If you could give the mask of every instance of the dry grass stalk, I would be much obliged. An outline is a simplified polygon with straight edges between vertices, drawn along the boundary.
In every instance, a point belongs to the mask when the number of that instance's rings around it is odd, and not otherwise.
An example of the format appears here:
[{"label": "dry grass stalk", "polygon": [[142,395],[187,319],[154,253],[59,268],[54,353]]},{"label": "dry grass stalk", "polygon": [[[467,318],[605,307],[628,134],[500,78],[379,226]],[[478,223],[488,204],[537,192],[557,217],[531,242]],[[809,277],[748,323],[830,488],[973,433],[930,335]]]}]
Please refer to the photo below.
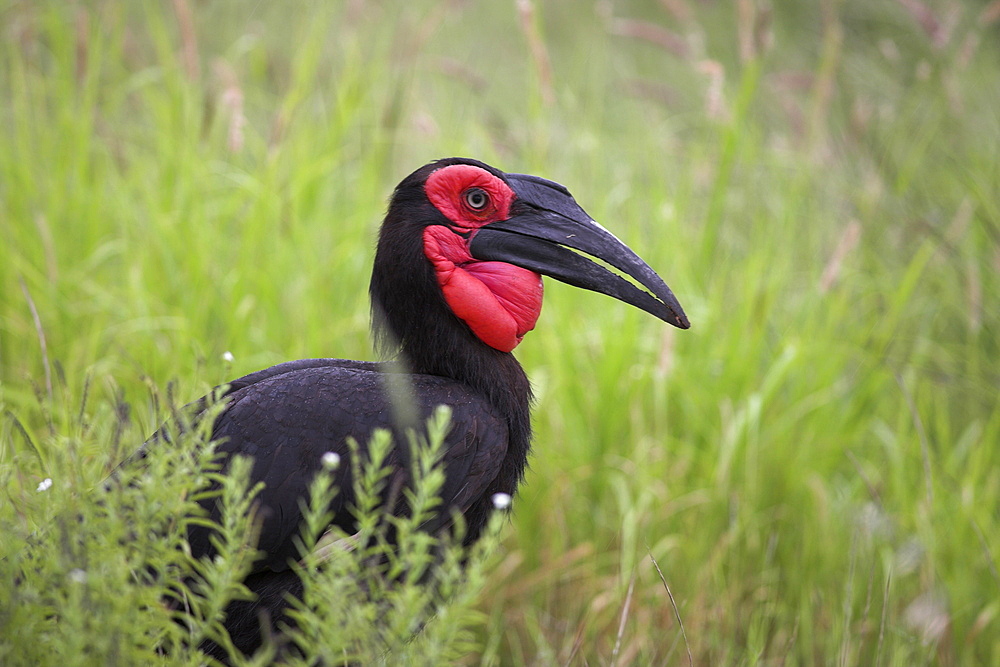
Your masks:
[{"label": "dry grass stalk", "polygon": [[247,121],[244,111],[244,95],[235,71],[228,63],[220,59],[214,63],[213,68],[222,85],[222,92],[220,102],[220,106],[228,112],[228,138],[227,147],[233,154],[243,149],[245,136],[244,131]]},{"label": "dry grass stalk", "polygon": [[535,8],[532,0],[517,0],[517,7],[521,27],[529,46],[531,56],[538,76],[541,96],[544,104],[551,107],[555,101],[551,63],[535,18]]},{"label": "dry grass stalk", "polygon": [[739,54],[741,62],[745,64],[755,59],[757,54],[755,44],[754,36],[755,8],[752,0],[737,0],[736,6],[737,12],[737,36]]},{"label": "dry grass stalk", "polygon": [[568,665],[573,664],[573,660],[579,652],[583,645],[587,626],[586,619],[583,619],[578,625],[571,648],[570,652],[563,664]]},{"label": "dry grass stalk", "polygon": [[677,20],[684,23],[692,22],[693,17],[693,13],[688,4],[683,0],[660,0],[660,4]]},{"label": "dry grass stalk", "polygon": [[863,97],[856,97],[852,103],[850,115],[850,125],[852,136],[859,141],[865,136],[868,131],[874,112],[874,108],[870,101]]},{"label": "dry grass stalk", "polygon": [[610,665],[614,667],[617,663],[621,647],[621,643],[633,596],[635,581],[635,573],[633,572],[629,585],[621,613]]},{"label": "dry grass stalk", "polygon": [[988,26],[1000,20],[1000,0],[995,0],[982,9],[977,20],[981,26]]},{"label": "dry grass stalk", "polygon": [[39,342],[43,365],[45,378],[45,385],[48,398],[51,401],[53,397],[53,391],[50,365],[48,356],[46,339],[40,316],[26,284],[23,278],[19,278],[21,288],[29,307],[33,320]]},{"label": "dry grass stalk", "polygon": [[79,8],[76,13],[75,20],[75,31],[76,35],[75,48],[75,68],[74,72],[77,82],[82,82],[86,76],[88,63],[89,43],[88,39],[89,31],[89,17],[85,9]]},{"label": "dry grass stalk", "polygon": [[958,53],[956,60],[956,66],[960,72],[966,69],[972,60],[980,44],[980,35],[975,31],[970,30],[963,41]]},{"label": "dry grass stalk", "polygon": [[876,652],[876,667],[881,666],[882,649],[884,637],[887,613],[889,602],[889,594],[891,579],[891,570],[887,576],[884,591],[883,604],[879,630],[878,642]]},{"label": "dry grass stalk", "polygon": [[772,11],[768,6],[762,6],[754,0],[738,0],[736,5],[737,13],[737,33],[738,47],[741,63],[745,64],[751,62],[770,49],[773,44]]},{"label": "dry grass stalk", "polygon": [[897,2],[905,8],[921,27],[931,40],[933,48],[939,51],[949,44],[955,29],[961,19],[962,11],[961,7],[953,4],[943,20],[933,10],[920,0],[897,0]]},{"label": "dry grass stalk", "polygon": [[773,19],[773,12],[770,6],[765,6],[758,9],[756,15],[753,28],[753,33],[754,43],[758,54],[763,54],[770,50],[773,46],[774,42]]},{"label": "dry grass stalk", "polygon": [[694,662],[693,657],[681,616],[675,600],[664,576],[656,560],[650,551],[648,551],[651,560],[667,593],[685,645],[689,666],[693,667]]},{"label": "dry grass stalk", "polygon": [[927,35],[936,40],[936,36],[941,30],[942,23],[932,9],[925,4],[920,0],[896,0],[917,22]]},{"label": "dry grass stalk", "polygon": [[674,56],[683,60],[688,60],[691,56],[691,48],[683,37],[665,28],[649,22],[629,19],[615,19],[611,24],[611,33],[619,36],[641,40],[655,45]]},{"label": "dry grass stalk", "polygon": [[704,60],[698,63],[697,69],[708,77],[709,81],[705,97],[705,113],[710,119],[721,121],[728,117],[728,111],[725,103],[724,92],[725,68],[718,60]]},{"label": "dry grass stalk", "polygon": [[983,315],[983,306],[982,283],[978,265],[974,262],[970,262],[968,266],[967,279],[967,303],[970,329],[973,333],[977,333],[981,330]]},{"label": "dry grass stalk", "polygon": [[856,220],[851,220],[845,229],[837,246],[826,265],[820,280],[820,291],[825,294],[830,290],[839,278],[845,258],[857,246],[862,230],[861,224]]},{"label": "dry grass stalk", "polygon": [[268,152],[273,155],[276,152],[284,137],[288,128],[289,122],[289,115],[284,107],[278,110],[271,123],[268,140]]},{"label": "dry grass stalk", "polygon": [[660,349],[657,362],[656,372],[659,377],[666,377],[672,369],[674,360],[675,334],[669,329],[664,327],[662,331],[660,343]]},{"label": "dry grass stalk", "polygon": [[[852,603],[857,557],[857,530],[851,540],[846,588],[846,593],[843,601],[844,627],[851,628],[853,621],[852,615],[853,607]],[[853,633],[845,632],[841,639],[837,663],[838,667],[846,667],[850,662],[854,640]]]},{"label": "dry grass stalk", "polygon": [[173,0],[173,6],[178,22],[182,44],[181,59],[187,76],[192,80],[196,80],[199,75],[199,63],[197,42],[194,25],[193,13],[188,0]]}]

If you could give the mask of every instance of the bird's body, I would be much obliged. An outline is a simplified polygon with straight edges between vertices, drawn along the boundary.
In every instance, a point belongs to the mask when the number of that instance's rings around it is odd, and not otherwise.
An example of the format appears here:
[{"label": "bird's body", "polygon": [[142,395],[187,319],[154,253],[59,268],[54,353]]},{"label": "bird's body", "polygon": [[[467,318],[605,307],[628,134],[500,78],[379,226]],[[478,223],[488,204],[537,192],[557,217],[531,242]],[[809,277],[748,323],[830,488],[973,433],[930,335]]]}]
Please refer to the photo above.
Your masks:
[{"label": "bird's body", "polygon": [[[371,282],[373,326],[377,345],[393,363],[316,359],[284,363],[231,382],[226,392],[227,405],[214,424],[213,439],[221,441],[217,451],[254,457],[251,481],[265,483],[259,498],[262,521],[258,548],[264,553],[246,583],[258,599],[231,605],[226,625],[237,647],[247,652],[260,644],[259,611],[266,611],[273,621],[281,615],[287,595],[299,596],[302,586],[288,564],[299,557],[294,540],[300,528],[300,504],[327,451],[348,458],[348,437],[365,444],[376,428],[394,430],[396,446],[387,462],[399,477],[407,474],[404,428],[420,425],[441,403],[451,407],[451,427],[444,443],[445,482],[440,494],[442,511],[428,529],[444,526],[455,509],[464,515],[467,544],[477,539],[493,510],[491,499],[497,492],[514,496],[526,468],[530,441],[531,384],[511,351],[538,320],[542,297],[541,274],[618,298],[685,329],[688,321],[668,287],[639,257],[589,217],[561,185],[536,177],[504,173],[475,160],[451,158],[426,165],[402,181],[394,193],[380,233]],[[341,465],[336,474],[340,492],[335,499],[333,523],[351,534],[353,527],[350,465]],[[194,556],[212,553],[208,529],[195,527],[188,534]],[[594,257],[631,278],[624,279],[588,257]]]},{"label": "bird's body", "polygon": [[[290,620],[285,616],[288,597],[302,599],[302,583],[288,564],[300,557],[294,539],[299,533],[302,515],[300,502],[316,474],[323,468],[323,456],[332,451],[344,461],[349,456],[348,437],[363,446],[377,427],[391,430],[394,443],[408,443],[403,424],[423,424],[438,405],[449,405],[452,424],[443,444],[444,485],[440,491],[441,506],[460,510],[465,519],[465,544],[477,540],[493,509],[491,499],[496,492],[513,495],[524,471],[529,441],[527,380],[521,372],[524,423],[510,422],[487,398],[464,383],[443,376],[401,373],[395,364],[334,359],[311,359],[283,363],[236,380],[229,384],[226,409],[217,420],[211,436],[219,441],[216,452],[250,456],[255,460],[250,479],[262,483],[258,549],[264,554],[245,583],[255,599],[230,603],[225,625],[236,647],[247,654],[260,646],[262,622],[273,631]],[[350,534],[355,530],[351,508],[354,502],[349,465],[339,465],[334,473],[338,490],[331,508],[334,525]],[[404,496],[397,491],[408,481],[407,446],[394,446],[383,463],[395,472],[385,488],[397,490],[389,508],[395,515],[407,512]],[[189,528],[188,541],[195,556],[212,553],[209,529],[197,525]],[[405,406],[415,413],[402,424],[397,401],[402,380],[416,403]],[[434,532],[450,525],[450,513],[439,513],[424,528]],[[202,648],[209,654],[224,660],[222,648],[208,641]],[[218,508],[208,507],[212,517],[218,519]]]},{"label": "bird's body", "polygon": [[[284,363],[235,380],[229,386],[226,409],[217,420],[211,437],[220,441],[215,451],[225,454],[237,453],[254,458],[251,479],[265,483],[261,495],[263,510],[258,548],[266,555],[257,562],[256,570],[282,571],[298,556],[294,542],[301,520],[300,497],[322,467],[323,456],[331,451],[346,461],[349,455],[348,438],[364,445],[377,427],[391,430],[396,443],[408,442],[400,422],[399,407],[393,404],[394,381],[404,381],[417,404],[405,406],[416,411],[415,427],[424,422],[439,404],[451,408],[451,428],[444,442],[442,462],[446,472],[445,484],[440,493],[443,505],[460,509],[467,521],[466,542],[475,541],[489,516],[489,498],[496,493],[514,494],[527,458],[527,430],[512,424],[484,396],[463,383],[447,377],[423,374],[401,374],[389,364],[335,359],[312,359]],[[353,533],[353,518],[348,510],[355,503],[350,482],[350,466],[343,465],[334,472],[339,491],[331,508],[336,526]],[[209,530],[193,527],[189,540],[194,554],[210,552]],[[385,464],[405,475],[406,446],[392,448]],[[528,397],[525,392],[523,409],[526,413]]]}]

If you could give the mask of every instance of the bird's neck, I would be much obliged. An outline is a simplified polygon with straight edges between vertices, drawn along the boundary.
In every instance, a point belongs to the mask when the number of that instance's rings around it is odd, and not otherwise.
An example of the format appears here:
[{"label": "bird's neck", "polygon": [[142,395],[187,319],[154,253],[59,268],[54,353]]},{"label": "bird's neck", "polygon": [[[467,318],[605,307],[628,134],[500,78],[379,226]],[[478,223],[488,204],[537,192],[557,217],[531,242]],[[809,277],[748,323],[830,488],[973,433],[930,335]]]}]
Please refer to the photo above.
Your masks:
[{"label": "bird's neck", "polygon": [[[451,311],[441,292],[430,265],[419,246],[405,243],[380,243],[371,282],[372,324],[376,346],[383,357],[396,359],[408,372],[446,377],[461,383],[485,399],[508,424],[508,448],[504,470],[505,478],[496,480],[496,490],[512,494],[521,480],[526,464],[531,437],[530,414],[532,395],[530,383],[522,367],[511,353],[494,349],[477,338],[466,324]],[[404,274],[401,267],[410,267]]]},{"label": "bird's neck", "polygon": [[400,347],[400,357],[414,372],[447,377],[459,381],[487,399],[501,414],[510,417],[527,419],[532,397],[530,383],[522,367],[512,354],[494,349],[483,343],[465,330],[449,337],[450,341],[445,343],[422,340],[410,340]]},{"label": "bird's neck", "polygon": [[481,341],[443,305],[443,301],[418,312],[410,312],[407,317],[394,317],[392,313],[373,315],[373,327],[378,348],[383,357],[396,359],[408,372],[446,377],[462,383],[484,398],[502,415],[508,418],[512,434],[523,433],[526,441],[530,433],[529,414],[532,397],[530,383],[523,369],[513,354],[494,349]]}]

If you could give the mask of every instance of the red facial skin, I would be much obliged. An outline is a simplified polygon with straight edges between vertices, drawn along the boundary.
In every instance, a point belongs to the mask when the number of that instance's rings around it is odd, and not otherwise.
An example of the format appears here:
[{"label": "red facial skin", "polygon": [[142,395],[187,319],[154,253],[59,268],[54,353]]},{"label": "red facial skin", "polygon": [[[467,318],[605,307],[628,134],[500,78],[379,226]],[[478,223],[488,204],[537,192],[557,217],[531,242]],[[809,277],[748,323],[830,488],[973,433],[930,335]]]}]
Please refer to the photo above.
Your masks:
[{"label": "red facial skin", "polygon": [[[424,253],[433,265],[439,285],[451,310],[466,323],[478,338],[495,349],[510,353],[534,326],[540,313],[543,293],[541,276],[534,272],[503,262],[475,260],[468,251],[468,242],[479,228],[489,223],[506,219],[515,195],[506,183],[483,169],[469,165],[451,165],[433,172],[425,184],[425,192],[433,205],[453,224],[455,229],[440,225],[430,225],[423,232]],[[479,188],[489,197],[488,203],[479,210],[471,208],[464,195],[472,188]],[[468,233],[468,240],[457,232]]]}]

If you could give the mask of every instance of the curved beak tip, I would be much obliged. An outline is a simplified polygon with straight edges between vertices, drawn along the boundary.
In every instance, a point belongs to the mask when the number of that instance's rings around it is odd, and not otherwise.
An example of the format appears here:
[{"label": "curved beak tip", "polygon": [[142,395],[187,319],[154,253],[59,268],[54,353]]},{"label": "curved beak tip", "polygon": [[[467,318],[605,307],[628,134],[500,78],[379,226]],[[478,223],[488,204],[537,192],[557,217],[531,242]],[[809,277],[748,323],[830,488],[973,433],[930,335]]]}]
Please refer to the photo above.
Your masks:
[{"label": "curved beak tip", "polygon": [[[671,290],[646,262],[590,217],[563,186],[539,177],[517,174],[505,174],[507,181],[525,207],[506,220],[491,223],[480,229],[470,242],[470,251],[477,259],[509,262],[575,286],[603,293],[637,307],[678,328],[689,329],[690,322]],[[600,264],[607,264],[631,280],[626,280]]]}]

